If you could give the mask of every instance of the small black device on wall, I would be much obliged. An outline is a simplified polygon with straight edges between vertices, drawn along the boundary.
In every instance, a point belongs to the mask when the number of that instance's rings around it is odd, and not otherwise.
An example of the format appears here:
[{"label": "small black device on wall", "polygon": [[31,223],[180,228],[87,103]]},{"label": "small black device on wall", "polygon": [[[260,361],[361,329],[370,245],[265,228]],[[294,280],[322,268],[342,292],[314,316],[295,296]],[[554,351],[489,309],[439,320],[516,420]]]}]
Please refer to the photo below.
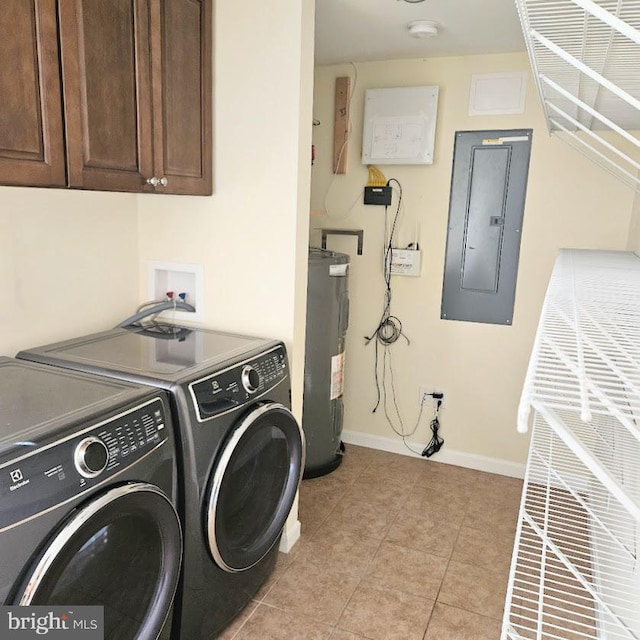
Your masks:
[{"label": "small black device on wall", "polygon": [[364,205],[377,205],[390,206],[392,199],[392,188],[389,186],[365,186],[364,193]]},{"label": "small black device on wall", "polygon": [[521,235],[532,137],[532,129],[502,131],[478,131],[456,132],[453,163],[441,314],[442,319],[512,325]]}]

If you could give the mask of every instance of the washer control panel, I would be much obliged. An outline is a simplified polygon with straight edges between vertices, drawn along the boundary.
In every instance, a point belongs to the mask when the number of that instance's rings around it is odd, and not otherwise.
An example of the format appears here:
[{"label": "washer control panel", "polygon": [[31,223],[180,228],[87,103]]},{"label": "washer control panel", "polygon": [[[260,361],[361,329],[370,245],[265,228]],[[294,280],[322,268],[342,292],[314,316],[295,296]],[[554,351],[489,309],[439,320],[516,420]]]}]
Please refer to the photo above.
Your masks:
[{"label": "washer control panel", "polygon": [[133,463],[157,446],[166,441],[166,408],[161,398],[156,398],[92,426],[79,427],[76,433],[34,451],[0,464],[0,531],[43,511],[75,497]]},{"label": "washer control panel", "polygon": [[198,420],[202,422],[243,405],[255,398],[259,397],[287,377],[287,360],[284,346],[280,345],[268,351],[247,361],[234,365],[207,377],[191,383],[189,387]]}]

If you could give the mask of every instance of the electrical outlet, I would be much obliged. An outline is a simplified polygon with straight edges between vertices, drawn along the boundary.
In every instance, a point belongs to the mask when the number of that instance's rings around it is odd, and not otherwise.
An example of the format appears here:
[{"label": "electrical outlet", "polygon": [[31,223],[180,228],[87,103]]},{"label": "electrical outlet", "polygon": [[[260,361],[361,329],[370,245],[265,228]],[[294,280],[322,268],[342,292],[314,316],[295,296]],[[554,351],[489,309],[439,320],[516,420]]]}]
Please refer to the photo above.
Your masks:
[{"label": "electrical outlet", "polygon": [[431,394],[436,393],[442,394],[441,403],[440,409],[444,408],[445,404],[445,399],[446,393],[441,389],[432,387],[420,386],[418,396],[418,406],[422,406],[424,400],[424,407],[431,407],[435,408],[439,398],[433,398]]}]

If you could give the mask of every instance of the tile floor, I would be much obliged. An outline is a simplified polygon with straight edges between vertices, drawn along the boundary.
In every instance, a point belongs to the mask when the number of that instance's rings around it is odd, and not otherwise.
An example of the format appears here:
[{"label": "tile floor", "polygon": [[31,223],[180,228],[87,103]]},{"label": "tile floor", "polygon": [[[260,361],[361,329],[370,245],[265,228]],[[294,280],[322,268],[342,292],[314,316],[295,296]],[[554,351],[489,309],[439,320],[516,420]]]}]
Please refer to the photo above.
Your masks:
[{"label": "tile floor", "polygon": [[231,640],[499,640],[503,607],[522,484],[520,480],[380,451],[348,445],[343,463],[333,474],[301,483],[299,512],[303,535],[290,554],[280,554],[273,576],[221,638]]}]

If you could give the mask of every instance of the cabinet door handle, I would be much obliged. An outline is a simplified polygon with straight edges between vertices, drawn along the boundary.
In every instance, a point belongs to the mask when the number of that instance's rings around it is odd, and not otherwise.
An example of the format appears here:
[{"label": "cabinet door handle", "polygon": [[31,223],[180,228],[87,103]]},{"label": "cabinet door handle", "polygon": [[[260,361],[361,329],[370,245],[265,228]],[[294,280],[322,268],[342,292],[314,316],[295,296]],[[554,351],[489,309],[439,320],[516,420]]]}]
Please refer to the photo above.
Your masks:
[{"label": "cabinet door handle", "polygon": [[166,187],[168,183],[168,179],[165,177],[159,178],[154,176],[147,179],[145,183],[149,184],[155,188],[159,186],[161,186]]}]

